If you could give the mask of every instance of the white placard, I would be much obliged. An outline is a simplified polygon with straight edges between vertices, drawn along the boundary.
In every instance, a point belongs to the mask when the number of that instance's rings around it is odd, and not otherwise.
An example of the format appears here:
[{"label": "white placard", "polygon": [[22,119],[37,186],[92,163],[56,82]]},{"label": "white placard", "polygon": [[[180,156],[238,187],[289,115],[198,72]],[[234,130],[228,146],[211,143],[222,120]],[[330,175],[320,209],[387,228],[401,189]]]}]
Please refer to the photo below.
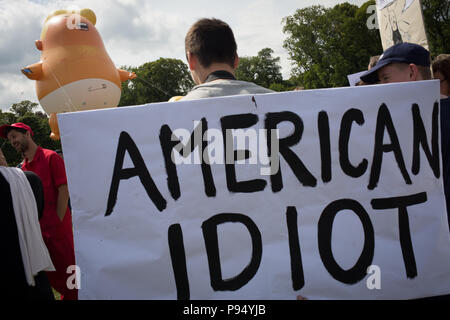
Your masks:
[{"label": "white placard", "polygon": [[[377,8],[380,10],[384,9],[387,6],[391,4],[397,0],[377,0]],[[405,0],[404,2],[404,6],[402,11],[404,11],[408,9],[415,0]]]},{"label": "white placard", "polygon": [[357,73],[351,74],[347,76],[350,86],[356,86],[357,83],[361,81],[361,78],[360,78],[363,74],[367,72],[367,69],[366,71],[362,71]]},{"label": "white placard", "polygon": [[[299,294],[310,299],[407,299],[450,293],[450,240],[442,182],[438,120],[439,85],[437,80],[411,83],[300,91],[253,96],[249,95],[155,104],[62,114],[58,115],[73,212],[76,259],[81,271],[80,299],[294,299]],[[267,175],[267,162],[258,154],[257,164],[223,164],[216,152],[224,158],[235,152],[220,150],[223,140],[220,133],[231,127],[248,127],[247,134],[255,139],[258,149],[268,146],[262,129],[278,129],[279,153],[280,170]],[[171,147],[179,143],[171,140],[171,132],[187,132],[198,139],[207,128],[207,153],[219,163],[174,165],[170,157]],[[197,163],[200,158],[195,150],[187,159]],[[252,143],[239,147],[236,141],[234,149],[251,148]]]},{"label": "white placard", "polygon": [[422,12],[421,4],[419,0],[377,0],[377,13],[379,26],[383,49],[385,50],[397,43],[405,42],[416,43],[428,49],[428,44]]}]

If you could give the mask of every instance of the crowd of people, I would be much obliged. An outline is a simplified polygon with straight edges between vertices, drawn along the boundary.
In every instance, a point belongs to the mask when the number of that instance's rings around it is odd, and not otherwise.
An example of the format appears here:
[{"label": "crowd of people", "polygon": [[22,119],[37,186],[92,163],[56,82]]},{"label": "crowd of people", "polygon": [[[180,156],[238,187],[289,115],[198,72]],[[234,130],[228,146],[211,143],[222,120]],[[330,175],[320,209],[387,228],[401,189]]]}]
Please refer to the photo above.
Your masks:
[{"label": "crowd of people", "polygon": [[[42,148],[33,141],[33,130],[23,122],[0,126],[0,137],[8,140],[11,144],[24,158],[20,168],[8,168],[3,154],[0,149],[0,194],[3,214],[0,218],[7,230],[2,236],[3,252],[7,253],[6,263],[1,264],[3,274],[13,275],[8,278],[6,290],[12,298],[37,299],[53,299],[52,287],[61,294],[62,299],[77,300],[78,292],[76,288],[69,289],[67,268],[75,264],[72,220],[64,161],[56,152]],[[185,52],[192,78],[196,85],[185,97],[173,97],[172,101],[197,99],[222,96],[269,93],[273,91],[250,82],[240,81],[235,78],[235,72],[239,62],[236,42],[231,28],[223,21],[216,19],[200,19],[188,31],[185,40]],[[360,85],[379,84],[436,79],[440,79],[441,101],[441,134],[444,188],[448,208],[450,208],[450,154],[449,147],[450,123],[450,55],[446,54],[439,55],[431,64],[430,53],[424,47],[411,43],[400,43],[389,48],[379,56],[371,57],[367,71],[361,77]]]}]

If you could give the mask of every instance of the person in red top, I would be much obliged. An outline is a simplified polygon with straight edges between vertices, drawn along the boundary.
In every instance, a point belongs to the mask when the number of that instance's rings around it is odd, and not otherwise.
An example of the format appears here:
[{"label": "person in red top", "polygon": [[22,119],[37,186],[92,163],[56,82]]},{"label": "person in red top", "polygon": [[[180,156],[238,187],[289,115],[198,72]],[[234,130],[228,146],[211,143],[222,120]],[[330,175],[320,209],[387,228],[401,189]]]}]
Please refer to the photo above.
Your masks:
[{"label": "person in red top", "polygon": [[69,266],[75,266],[75,260],[72,223],[71,211],[68,205],[69,195],[64,163],[61,157],[54,151],[42,148],[35,143],[32,138],[33,132],[30,127],[22,123],[16,123],[11,125],[4,125],[0,127],[0,136],[8,139],[11,144],[16,150],[24,155],[24,160],[21,168],[25,171],[31,171],[37,174],[41,178],[44,189],[44,209],[43,216],[40,222],[41,229],[44,241],[48,249],[56,271],[47,273],[52,287],[59,292],[64,300],[76,300],[78,297],[78,291],[71,283],[68,279],[72,274],[67,272]]}]

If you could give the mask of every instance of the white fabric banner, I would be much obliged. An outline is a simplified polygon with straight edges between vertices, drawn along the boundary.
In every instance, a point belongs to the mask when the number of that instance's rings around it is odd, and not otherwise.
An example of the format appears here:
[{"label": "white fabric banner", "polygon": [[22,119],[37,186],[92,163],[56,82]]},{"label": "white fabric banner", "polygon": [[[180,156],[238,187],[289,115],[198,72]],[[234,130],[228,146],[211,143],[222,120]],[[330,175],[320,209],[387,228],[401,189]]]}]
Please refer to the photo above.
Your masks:
[{"label": "white fabric banner", "polygon": [[[439,135],[439,84],[436,80],[411,83],[314,90],[184,101],[62,114],[58,115],[73,213],[76,260],[81,272],[80,299],[294,299],[299,294],[310,299],[407,299],[450,293],[450,240],[443,188]],[[197,148],[185,158],[176,157],[179,140],[185,144],[191,136]],[[243,145],[238,131],[230,128],[245,128],[248,141]],[[271,150],[273,169],[268,171],[267,150]],[[250,149],[251,159],[233,161],[234,157],[244,159],[249,153],[234,150]],[[234,145],[224,138],[230,132],[236,136]],[[264,128],[271,133],[266,139]]]}]

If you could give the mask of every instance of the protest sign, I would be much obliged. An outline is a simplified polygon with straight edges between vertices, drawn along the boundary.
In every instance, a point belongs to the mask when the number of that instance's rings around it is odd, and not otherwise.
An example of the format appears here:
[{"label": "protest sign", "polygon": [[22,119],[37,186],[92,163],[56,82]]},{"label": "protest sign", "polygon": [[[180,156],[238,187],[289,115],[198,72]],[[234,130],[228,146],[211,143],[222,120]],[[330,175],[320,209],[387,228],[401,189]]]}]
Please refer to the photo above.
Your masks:
[{"label": "protest sign", "polygon": [[347,76],[350,86],[356,86],[357,83],[361,81],[360,77],[365,73],[368,71],[362,71],[360,72],[348,75]]},{"label": "protest sign", "polygon": [[443,189],[439,135],[439,85],[437,80],[407,83],[241,96],[152,104],[58,115],[72,205],[76,256],[81,273],[80,299],[294,299],[298,293],[311,299],[407,299],[450,293],[450,238]]},{"label": "protest sign", "polygon": [[383,49],[385,50],[395,44],[405,42],[416,43],[428,49],[428,44],[422,10],[420,0],[377,0],[377,15]]}]

